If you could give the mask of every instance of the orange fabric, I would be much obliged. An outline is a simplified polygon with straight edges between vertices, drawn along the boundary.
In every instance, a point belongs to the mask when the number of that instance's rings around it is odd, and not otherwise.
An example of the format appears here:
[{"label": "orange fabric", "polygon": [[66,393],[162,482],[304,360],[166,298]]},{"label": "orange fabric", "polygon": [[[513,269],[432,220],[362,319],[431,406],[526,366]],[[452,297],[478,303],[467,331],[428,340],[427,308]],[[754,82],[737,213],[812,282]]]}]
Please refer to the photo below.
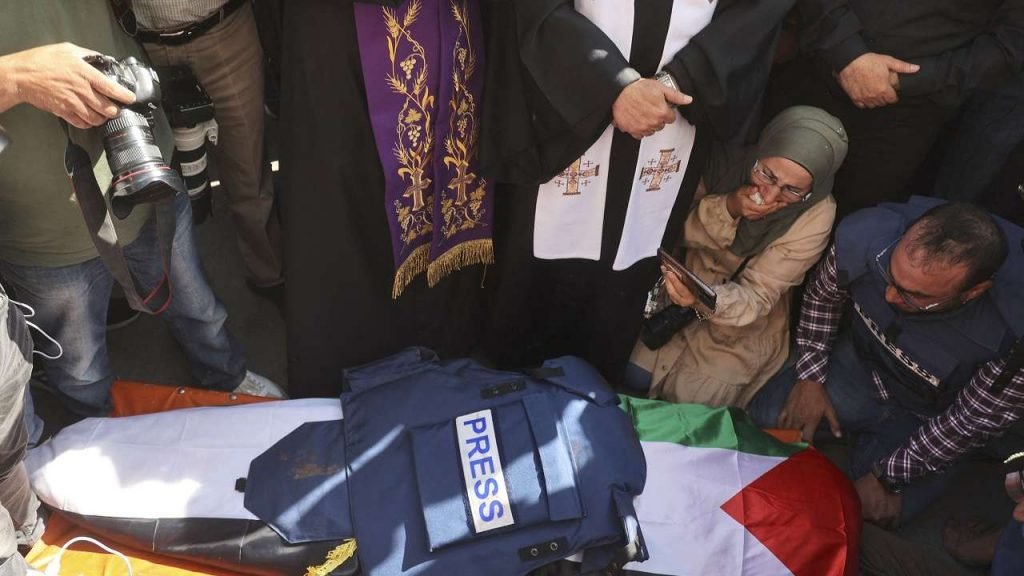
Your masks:
[{"label": "orange fabric", "polygon": [[781,442],[789,444],[801,442],[801,431],[796,429],[781,429],[771,428],[769,429],[763,429],[763,431]]},{"label": "orange fabric", "polygon": [[[26,557],[29,564],[42,571],[63,545],[75,536],[89,536],[126,555],[136,576],[245,576],[242,572],[228,572],[121,546],[79,526],[56,510],[50,518],[44,535]],[[269,401],[273,399],[184,387],[175,387],[124,381],[115,381],[112,391],[114,409],[111,416],[128,416],[195,407],[236,405]],[[62,557],[60,575],[89,576],[128,576],[127,567],[120,558],[106,553],[91,543],[75,543]]]},{"label": "orange fabric", "polygon": [[[42,570],[59,551],[61,546],[75,536],[89,536],[120,552],[129,558],[135,576],[244,576],[240,573],[213,569],[190,563],[124,547],[82,529],[58,512],[54,512],[49,518],[46,531],[42,538],[32,549],[26,557],[27,562],[36,569]],[[94,545],[86,542],[74,543],[62,556],[60,575],[65,576],[128,576],[128,570],[123,560],[114,555],[106,553]]]},{"label": "orange fabric", "polygon": [[188,408],[212,406],[224,406],[274,401],[274,399],[217,391],[185,387],[176,387],[127,381],[115,381],[111,391],[114,407],[111,416],[132,416]]}]

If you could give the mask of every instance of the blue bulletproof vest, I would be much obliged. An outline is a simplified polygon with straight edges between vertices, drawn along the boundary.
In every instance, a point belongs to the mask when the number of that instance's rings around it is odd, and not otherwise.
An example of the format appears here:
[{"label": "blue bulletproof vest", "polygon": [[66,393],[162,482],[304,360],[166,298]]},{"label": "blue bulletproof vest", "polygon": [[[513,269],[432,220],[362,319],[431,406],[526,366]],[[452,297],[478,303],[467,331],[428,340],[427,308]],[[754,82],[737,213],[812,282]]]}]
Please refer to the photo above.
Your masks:
[{"label": "blue bulletproof vest", "polygon": [[494,371],[468,359],[441,363],[431,351],[416,348],[345,373],[350,392],[342,394],[343,421],[305,424],[254,461],[246,485],[246,507],[292,543],[356,536],[361,569],[366,576],[417,575],[519,575],[584,550],[584,569],[602,568],[631,543],[638,561],[647,558],[631,501],[643,490],[647,470],[642,449],[628,416],[618,406],[618,399],[593,368],[576,358],[553,359],[533,375]]},{"label": "blue bulletproof vest", "polygon": [[[1010,247],[1007,260],[996,275],[993,288],[968,304],[948,312],[913,314],[900,313],[885,301],[886,283],[875,257],[901,236],[915,219],[943,201],[931,198],[914,197],[906,204],[886,204],[854,213],[838,226],[835,242],[839,285],[850,293],[851,337],[860,358],[879,375],[897,402],[923,416],[932,416],[946,409],[982,364],[1005,357],[1016,339],[1024,335],[1024,230],[996,217],[1007,238]],[[889,252],[880,264],[887,267]]]}]

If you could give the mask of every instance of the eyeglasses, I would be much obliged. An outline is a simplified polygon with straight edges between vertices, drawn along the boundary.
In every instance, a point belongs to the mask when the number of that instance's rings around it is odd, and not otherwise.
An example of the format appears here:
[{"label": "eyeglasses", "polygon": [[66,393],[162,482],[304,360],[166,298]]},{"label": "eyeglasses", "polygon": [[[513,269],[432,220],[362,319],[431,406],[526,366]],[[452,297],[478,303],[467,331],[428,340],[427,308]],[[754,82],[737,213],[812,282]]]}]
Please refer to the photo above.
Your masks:
[{"label": "eyeglasses", "polygon": [[927,305],[921,305],[918,301],[895,282],[890,272],[890,266],[888,260],[884,266],[881,259],[903,238],[900,236],[879,253],[875,258],[876,264],[882,277],[896,292],[904,303],[909,307],[919,312],[930,312],[952,301],[960,296],[960,294],[955,295]]},{"label": "eyeglasses", "polygon": [[760,180],[762,184],[773,186],[778,188],[783,192],[789,194],[794,200],[805,201],[810,197],[813,190],[803,190],[791,185],[780,185],[777,176],[766,167],[761,165],[759,161],[755,161],[753,168],[753,174]]}]

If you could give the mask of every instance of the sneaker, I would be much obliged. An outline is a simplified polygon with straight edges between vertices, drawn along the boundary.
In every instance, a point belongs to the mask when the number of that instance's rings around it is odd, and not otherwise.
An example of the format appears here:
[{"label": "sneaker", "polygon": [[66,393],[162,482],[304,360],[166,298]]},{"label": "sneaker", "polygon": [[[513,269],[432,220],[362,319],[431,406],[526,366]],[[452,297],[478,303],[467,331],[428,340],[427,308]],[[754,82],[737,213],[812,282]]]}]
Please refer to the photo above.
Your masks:
[{"label": "sneaker", "polygon": [[243,380],[233,391],[234,393],[271,398],[285,399],[289,397],[282,388],[267,378],[251,371],[247,371]]},{"label": "sneaker", "polygon": [[45,509],[40,506],[37,511],[36,518],[32,521],[21,527],[15,531],[15,538],[16,544],[20,552],[27,554],[30,549],[39,541],[45,531],[46,527],[45,523],[47,515]]},{"label": "sneaker", "polygon": [[141,314],[139,311],[132,309],[129,305],[127,300],[123,298],[111,298],[109,302],[106,323],[106,331],[110,332],[125,327],[137,320]]}]

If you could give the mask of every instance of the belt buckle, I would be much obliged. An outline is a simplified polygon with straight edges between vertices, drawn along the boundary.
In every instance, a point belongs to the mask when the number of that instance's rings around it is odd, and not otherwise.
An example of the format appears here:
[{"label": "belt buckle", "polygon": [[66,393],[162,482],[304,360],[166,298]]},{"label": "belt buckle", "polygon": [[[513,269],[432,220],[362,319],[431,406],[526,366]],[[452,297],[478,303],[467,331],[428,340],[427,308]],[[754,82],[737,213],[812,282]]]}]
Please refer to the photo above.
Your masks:
[{"label": "belt buckle", "polygon": [[166,40],[178,42],[182,41],[186,42],[191,40],[195,34],[192,31],[192,26],[175,32],[164,33],[160,33],[159,36],[162,40]]}]

